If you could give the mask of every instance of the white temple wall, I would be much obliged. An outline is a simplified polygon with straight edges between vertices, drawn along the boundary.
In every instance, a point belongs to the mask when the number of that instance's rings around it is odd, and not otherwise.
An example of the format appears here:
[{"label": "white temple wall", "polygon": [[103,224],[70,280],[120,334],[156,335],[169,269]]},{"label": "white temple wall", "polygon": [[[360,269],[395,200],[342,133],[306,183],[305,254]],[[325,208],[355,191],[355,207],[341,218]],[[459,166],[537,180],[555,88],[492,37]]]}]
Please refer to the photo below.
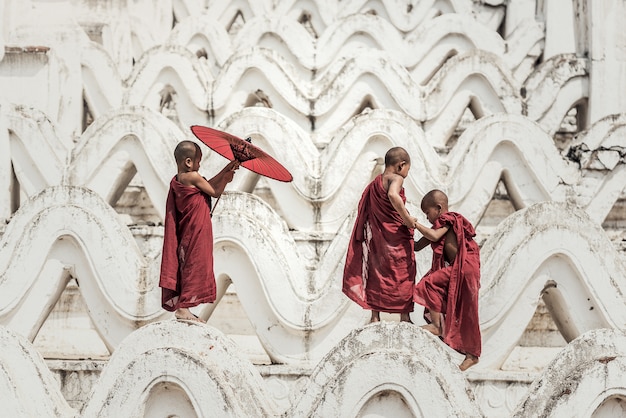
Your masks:
[{"label": "white temple wall", "polygon": [[[625,233],[626,171],[625,40],[622,28],[626,7],[621,0],[361,1],[161,1],[9,0],[0,5],[0,268],[0,370],[0,391],[11,416],[260,416],[609,416],[623,411],[626,281]],[[381,171],[384,152],[395,144],[408,149],[413,165],[405,183],[408,210],[426,223],[418,204],[428,190],[439,187],[448,193],[452,207],[476,224],[481,251],[482,285],[479,304],[484,352],[480,363],[463,375],[456,367],[461,357],[414,325],[398,324],[392,314],[382,324],[366,325],[368,314],[341,295],[341,281],[345,251],[361,191]],[[175,322],[160,306],[158,282],[165,195],[176,169],[171,152],[180,139],[194,139],[187,127],[199,123],[246,137],[284,163],[294,177],[292,184],[277,183],[240,169],[214,212],[215,263],[219,300],[196,309],[209,325]],[[211,175],[227,162],[203,146],[202,174]],[[418,277],[429,269],[429,252],[418,253]],[[421,325],[422,309],[417,305],[411,319]]]}]

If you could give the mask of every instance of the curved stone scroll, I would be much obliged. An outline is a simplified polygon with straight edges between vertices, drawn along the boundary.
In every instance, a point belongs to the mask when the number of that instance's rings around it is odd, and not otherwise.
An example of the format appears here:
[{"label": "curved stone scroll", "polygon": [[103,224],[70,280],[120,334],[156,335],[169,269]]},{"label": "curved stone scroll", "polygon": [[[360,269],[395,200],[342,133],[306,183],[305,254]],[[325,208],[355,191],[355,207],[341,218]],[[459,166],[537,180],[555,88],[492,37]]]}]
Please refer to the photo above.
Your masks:
[{"label": "curved stone scroll", "polygon": [[158,276],[156,262],[145,259],[128,228],[119,222],[117,215],[97,194],[85,188],[58,186],[46,189],[28,201],[15,215],[8,226],[0,243],[0,322],[33,340],[71,277],[77,278],[81,293],[87,304],[91,318],[109,350],[113,350],[128,334],[143,324],[166,316],[160,306],[160,289],[152,278]]},{"label": "curved stone scroll", "polygon": [[478,222],[491,200],[498,182],[502,179],[507,187],[511,201],[516,208],[522,208],[535,203],[548,200],[562,201],[566,199],[567,191],[575,187],[579,178],[579,173],[574,165],[563,159],[554,145],[551,137],[545,133],[538,124],[523,116],[506,114],[498,114],[482,118],[471,125],[461,136],[457,144],[444,161],[449,170],[446,181],[452,207],[464,215],[473,222]]},{"label": "curved stone scroll", "polygon": [[[432,73],[434,68],[441,65],[441,59],[452,51],[456,52],[475,48],[501,55],[505,54],[504,42],[497,32],[490,30],[468,15],[448,13],[428,20],[407,34],[404,34],[383,17],[371,14],[355,13],[338,18],[327,27],[316,39],[293,17],[284,15],[256,16],[245,24],[233,41],[233,49],[247,49],[257,46],[272,48],[276,46],[276,38],[287,48],[287,52],[295,57],[298,63],[307,69],[320,71],[341,57],[353,57],[371,48],[384,51],[392,60],[407,68],[424,67],[416,73],[422,75],[415,78],[423,78]],[[197,20],[214,21],[212,15],[200,15],[177,26],[200,28],[209,24],[200,25]],[[177,44],[186,45],[191,36],[185,35]],[[411,54],[401,53],[411,49]],[[184,33],[190,29],[183,29]]]},{"label": "curved stone scroll", "polygon": [[219,331],[203,324],[177,321],[163,321],[144,326],[126,338],[108,362],[91,394],[89,402],[82,417],[130,417],[147,416],[146,410],[165,393],[169,402],[161,402],[159,416],[176,416],[184,409],[201,416],[248,417],[263,417],[275,415],[274,407],[264,392],[264,385],[261,376],[251,363],[239,356],[237,347]]},{"label": "curved stone scroll", "polygon": [[483,346],[483,355],[477,368],[499,368],[517,343],[534,313],[541,295],[547,284],[558,291],[563,298],[555,322],[569,323],[567,330],[572,338],[590,330],[600,328],[626,329],[626,286],[622,280],[626,275],[626,268],[601,227],[594,223],[584,211],[563,203],[542,202],[516,212],[503,221],[481,250],[481,262],[482,284],[479,305]]},{"label": "curved stone scroll", "polygon": [[558,129],[568,111],[579,102],[589,97],[588,74],[590,65],[587,59],[577,57],[571,54],[563,54],[551,58],[535,69],[522,86],[528,95],[525,100],[527,105],[526,114],[531,119],[538,123],[552,136]]},{"label": "curved stone scroll", "polygon": [[268,205],[253,195],[237,193],[225,194],[213,216],[215,274],[218,279],[226,277],[235,284],[238,296],[260,340],[273,361],[279,363],[289,363],[314,364],[354,327],[364,323],[363,310],[352,303],[341,293],[341,278],[350,225],[345,223],[324,253],[315,269],[310,272],[284,222]]},{"label": "curved stone scroll", "polygon": [[626,144],[624,140],[626,133],[626,113],[607,116],[594,123],[592,127],[576,135],[567,151],[568,158],[578,163],[584,175],[581,179],[580,185],[577,189],[576,200],[579,205],[585,207],[587,212],[597,223],[602,223],[607,216],[626,188]]},{"label": "curved stone scroll", "polygon": [[385,405],[387,416],[394,416],[394,410],[400,409],[415,417],[446,416],[479,417],[483,416],[475,400],[471,387],[445,349],[437,339],[417,326],[404,323],[379,322],[353,331],[333,348],[320,362],[311,375],[306,390],[286,415],[292,417],[350,417],[359,416],[371,401],[382,395],[395,394]]},{"label": "curved stone scroll", "polygon": [[0,383],[0,392],[2,396],[2,415],[8,417],[40,417],[53,416],[61,418],[75,418],[79,416],[77,412],[69,406],[59,390],[59,386],[41,356],[33,346],[23,338],[7,328],[0,326]]},{"label": "curved stone scroll", "polygon": [[28,196],[35,194],[46,187],[60,184],[62,180],[67,157],[73,145],[70,139],[58,134],[56,125],[41,110],[0,101],[0,129],[8,131],[8,138],[2,138],[6,145],[2,144],[2,150],[8,148],[4,157],[11,159],[4,167],[4,160],[0,177],[9,176],[4,170],[10,170],[12,165],[16,177],[20,184],[20,189]]},{"label": "curved stone scroll", "polygon": [[160,93],[166,85],[176,93],[175,105],[177,112],[177,117],[183,127],[195,124],[209,124],[209,116],[207,112],[210,86],[213,81],[213,76],[197,56],[184,47],[170,44],[165,44],[150,49],[144,52],[138,62],[134,65],[132,73],[126,82],[128,86],[124,91],[123,104],[145,106],[157,110],[164,105]]},{"label": "curved stone scroll", "polygon": [[[590,417],[606,403],[616,398],[622,400],[626,398],[626,334],[620,330],[599,329],[587,332],[564,348],[536,381],[532,385],[527,396],[520,403],[511,417],[519,418],[531,416],[554,417]],[[619,407],[623,414],[625,408]]]},{"label": "curved stone scroll", "polygon": [[126,106],[114,110],[96,120],[83,134],[73,153],[73,158],[68,169],[70,184],[87,187],[99,194],[110,204],[114,205],[136,173],[140,175],[149,197],[160,215],[164,218],[166,198],[170,180],[176,172],[173,150],[178,142],[189,138],[190,132],[186,135],[176,125],[160,114],[143,107],[133,106]]}]

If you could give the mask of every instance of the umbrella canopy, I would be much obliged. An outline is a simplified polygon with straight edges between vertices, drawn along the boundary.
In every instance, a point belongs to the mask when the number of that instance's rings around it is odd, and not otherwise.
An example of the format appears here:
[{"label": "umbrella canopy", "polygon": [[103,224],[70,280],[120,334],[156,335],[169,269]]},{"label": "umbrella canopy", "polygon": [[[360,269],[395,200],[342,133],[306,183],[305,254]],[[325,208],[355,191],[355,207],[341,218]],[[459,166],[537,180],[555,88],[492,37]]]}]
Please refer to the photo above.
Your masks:
[{"label": "umbrella canopy", "polygon": [[190,128],[196,137],[211,149],[229,160],[238,160],[242,166],[258,174],[283,182],[290,182],[293,178],[290,172],[276,160],[271,156],[256,146],[252,145],[250,137],[244,140],[228,133],[207,127],[195,125]]}]

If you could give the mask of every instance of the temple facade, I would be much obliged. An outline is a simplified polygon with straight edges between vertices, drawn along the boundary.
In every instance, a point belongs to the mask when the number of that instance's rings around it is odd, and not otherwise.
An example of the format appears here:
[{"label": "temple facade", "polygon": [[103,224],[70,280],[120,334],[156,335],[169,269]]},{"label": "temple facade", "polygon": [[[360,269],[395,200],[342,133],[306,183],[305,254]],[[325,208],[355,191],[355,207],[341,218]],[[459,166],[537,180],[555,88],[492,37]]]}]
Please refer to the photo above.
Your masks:
[{"label": "temple facade", "polygon": [[[626,79],[626,3],[621,0],[4,0],[0,5],[0,393],[7,417],[613,417],[626,416]],[[395,145],[408,150],[413,164],[404,185],[409,212],[428,225],[418,203],[434,187],[447,192],[452,210],[462,213],[475,225],[481,252],[480,320],[483,343],[481,362],[464,373],[457,368],[462,356],[419,327],[424,322],[420,305],[411,315],[414,324],[400,323],[396,315],[383,315],[382,323],[368,324],[369,315],[341,292],[346,251],[361,192],[383,169],[385,152]],[[218,300],[194,310],[207,324],[178,321],[161,307],[159,280],[165,204],[170,179],[177,172],[172,150],[180,140],[195,140],[190,125],[204,125],[245,138],[279,160],[293,175],[292,183],[277,182],[241,168],[215,208],[212,219]],[[228,161],[202,144],[201,173],[210,178]],[[417,253],[417,281],[430,267],[429,249]]]}]

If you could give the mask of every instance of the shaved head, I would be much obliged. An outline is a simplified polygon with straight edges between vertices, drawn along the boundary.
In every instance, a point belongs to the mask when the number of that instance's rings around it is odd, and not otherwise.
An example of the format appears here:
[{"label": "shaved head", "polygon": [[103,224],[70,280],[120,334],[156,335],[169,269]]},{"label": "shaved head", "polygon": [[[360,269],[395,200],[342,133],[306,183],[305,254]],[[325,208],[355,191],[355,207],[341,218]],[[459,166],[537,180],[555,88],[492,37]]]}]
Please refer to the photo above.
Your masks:
[{"label": "shaved head", "polygon": [[198,151],[200,151],[200,147],[193,141],[186,140],[180,142],[176,147],[174,151],[174,155],[177,165],[184,161],[188,158],[194,160],[196,156]]},{"label": "shaved head", "polygon": [[386,152],[385,159],[385,167],[389,167],[403,161],[410,163],[410,156],[404,148],[400,147],[393,147]]},{"label": "shaved head", "polygon": [[424,196],[422,200],[421,205],[422,210],[439,205],[447,211],[448,205],[448,197],[443,191],[436,189],[430,191]]}]

